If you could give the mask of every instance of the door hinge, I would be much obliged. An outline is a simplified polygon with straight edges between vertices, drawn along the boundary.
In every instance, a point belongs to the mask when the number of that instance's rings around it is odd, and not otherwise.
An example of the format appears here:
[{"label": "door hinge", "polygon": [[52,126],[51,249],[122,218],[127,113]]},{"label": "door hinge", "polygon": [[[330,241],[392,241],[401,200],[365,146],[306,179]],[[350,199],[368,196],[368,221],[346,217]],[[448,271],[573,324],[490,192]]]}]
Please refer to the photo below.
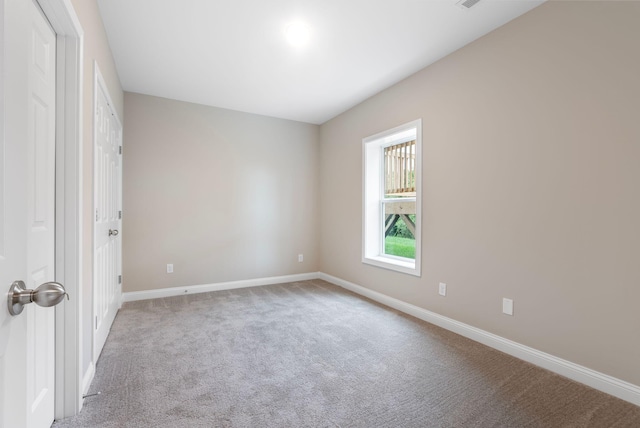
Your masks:
[{"label": "door hinge", "polygon": [[122,219],[122,211],[120,211],[122,210],[118,211],[118,218],[121,219]]},{"label": "door hinge", "polygon": [[96,216],[95,221],[97,222],[99,219],[98,209],[97,211],[96,209]]},{"label": "door hinge", "polygon": [[118,284],[122,284],[122,275],[118,275]]},{"label": "door hinge", "polygon": [[96,331],[98,327],[98,318],[99,317],[95,316],[95,327]]},{"label": "door hinge", "polygon": [[119,146],[119,153],[121,156],[122,152],[122,146]]}]

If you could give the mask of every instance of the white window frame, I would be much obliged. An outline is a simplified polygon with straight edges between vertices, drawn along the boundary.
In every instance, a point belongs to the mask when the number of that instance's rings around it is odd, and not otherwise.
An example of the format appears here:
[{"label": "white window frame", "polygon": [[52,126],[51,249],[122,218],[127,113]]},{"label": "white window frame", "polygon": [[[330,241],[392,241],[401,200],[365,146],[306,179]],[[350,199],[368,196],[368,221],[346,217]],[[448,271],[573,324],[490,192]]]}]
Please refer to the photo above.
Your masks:
[{"label": "white window frame", "polygon": [[[363,227],[362,250],[362,262],[367,264],[416,276],[421,276],[421,241],[422,221],[421,217],[422,135],[422,120],[418,119],[388,130],[362,139],[363,161]],[[384,195],[384,148],[390,146],[413,140],[414,138],[416,142],[416,160],[415,167],[416,195],[415,199],[416,207],[415,259],[411,259],[384,254],[384,217],[383,208],[385,200]]]}]

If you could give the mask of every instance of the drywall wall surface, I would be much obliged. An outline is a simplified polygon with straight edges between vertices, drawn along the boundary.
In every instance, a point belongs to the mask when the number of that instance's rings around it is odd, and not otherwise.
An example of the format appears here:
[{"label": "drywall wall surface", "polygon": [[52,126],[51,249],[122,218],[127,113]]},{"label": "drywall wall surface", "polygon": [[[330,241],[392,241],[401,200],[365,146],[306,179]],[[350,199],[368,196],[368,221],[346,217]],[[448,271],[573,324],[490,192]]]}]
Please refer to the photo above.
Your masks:
[{"label": "drywall wall surface", "polygon": [[[318,146],[319,126],[130,93],[125,93],[123,245],[123,285],[126,292],[225,282],[311,272],[317,271]],[[174,273],[166,273],[166,264],[173,264]],[[304,254],[304,262],[298,262],[298,254]]]},{"label": "drywall wall surface", "polygon": [[[322,125],[320,151],[321,271],[640,386],[640,342],[638,338],[640,290],[640,190],[640,49],[640,2],[548,2]],[[419,118],[423,118],[423,185],[422,278],[416,278],[361,263],[362,138]],[[514,316],[502,315],[502,298],[514,299]],[[438,296],[438,282],[447,283],[447,297]]]},{"label": "drywall wall surface", "polygon": [[93,338],[92,334],[93,302],[92,286],[93,282],[93,186],[94,163],[93,158],[94,104],[94,71],[96,63],[99,68],[107,86],[115,109],[122,120],[123,114],[123,92],[96,0],[72,0],[72,4],[84,31],[83,46],[84,63],[83,74],[84,79],[82,108],[83,120],[83,173],[82,182],[83,200],[82,219],[83,223],[82,264],[83,278],[82,282],[83,316],[83,373],[85,373],[93,359],[92,354]]}]

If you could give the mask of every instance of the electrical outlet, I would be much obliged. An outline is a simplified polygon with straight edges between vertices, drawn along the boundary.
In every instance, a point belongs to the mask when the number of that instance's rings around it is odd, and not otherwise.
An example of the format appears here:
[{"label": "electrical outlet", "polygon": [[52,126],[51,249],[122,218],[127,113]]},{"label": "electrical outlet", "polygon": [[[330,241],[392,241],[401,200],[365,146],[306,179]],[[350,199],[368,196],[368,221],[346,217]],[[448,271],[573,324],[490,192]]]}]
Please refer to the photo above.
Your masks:
[{"label": "electrical outlet", "polygon": [[173,264],[167,264],[166,268],[166,272],[169,273],[173,273]]},{"label": "electrical outlet", "polygon": [[507,315],[513,316],[513,299],[503,298],[503,303],[502,312]]},{"label": "electrical outlet", "polygon": [[439,295],[444,296],[446,296],[446,283],[439,283]]},{"label": "electrical outlet", "polygon": [[303,254],[298,254],[298,262],[303,262],[304,258]]}]

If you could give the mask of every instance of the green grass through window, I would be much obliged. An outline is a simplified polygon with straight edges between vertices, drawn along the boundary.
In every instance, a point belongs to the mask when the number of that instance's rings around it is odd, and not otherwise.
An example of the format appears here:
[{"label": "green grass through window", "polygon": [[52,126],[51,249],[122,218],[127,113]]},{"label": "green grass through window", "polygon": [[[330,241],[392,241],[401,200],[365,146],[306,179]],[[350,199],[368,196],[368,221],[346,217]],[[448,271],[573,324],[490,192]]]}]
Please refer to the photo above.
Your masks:
[{"label": "green grass through window", "polygon": [[415,239],[411,238],[406,238],[395,236],[387,236],[385,239],[385,254],[415,259]]}]

